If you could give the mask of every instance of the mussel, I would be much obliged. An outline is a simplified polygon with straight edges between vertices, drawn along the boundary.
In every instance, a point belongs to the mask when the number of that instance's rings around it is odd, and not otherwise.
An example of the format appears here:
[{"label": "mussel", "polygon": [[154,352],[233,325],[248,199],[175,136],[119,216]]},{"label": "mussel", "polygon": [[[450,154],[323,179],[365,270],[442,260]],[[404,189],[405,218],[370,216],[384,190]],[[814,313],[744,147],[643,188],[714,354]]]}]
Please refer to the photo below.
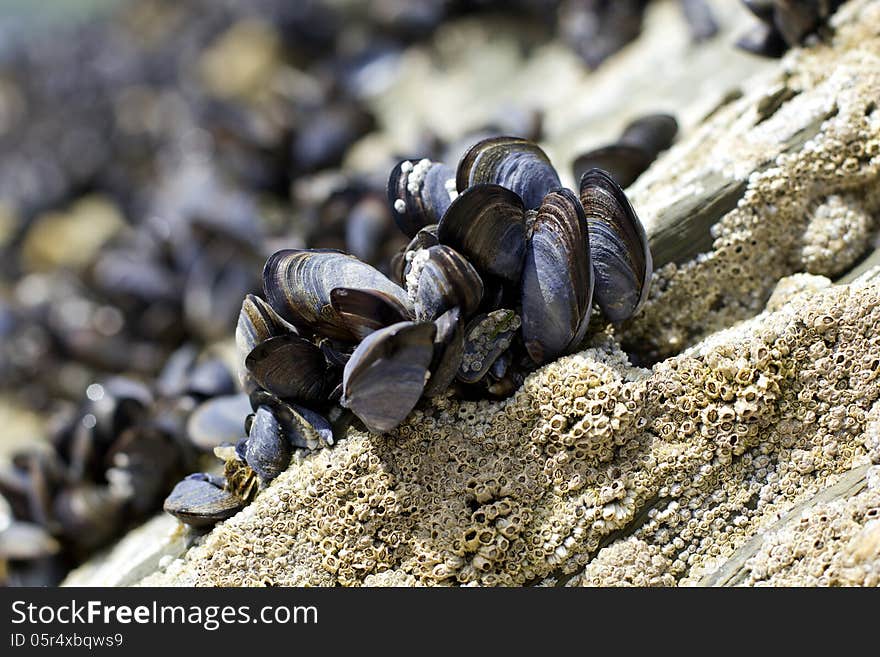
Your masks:
[{"label": "mussel", "polygon": [[355,413],[372,432],[381,433],[395,428],[413,409],[421,396],[428,378],[436,329],[434,323],[401,322],[370,334],[361,342],[344,369],[341,405]]},{"label": "mussel", "polygon": [[580,186],[580,198],[587,220],[590,248],[593,263],[595,299],[608,320],[615,323],[627,320],[639,311],[647,298],[652,272],[652,258],[645,231],[622,189],[606,172],[594,169],[583,175]]},{"label": "mussel", "polygon": [[282,317],[297,327],[329,337],[346,340],[354,337],[344,320],[332,306],[330,296],[333,289],[340,288],[375,290],[389,295],[410,311],[411,305],[405,291],[371,266],[355,258],[336,251],[324,250],[313,251],[289,249],[276,252],[267,261],[263,271],[264,292],[271,307]]},{"label": "mussel", "polygon": [[464,190],[450,206],[438,225],[438,238],[441,243],[449,245],[474,263],[478,269],[511,282],[516,282],[521,274],[525,250],[525,207],[519,195],[507,187],[492,183],[478,183]]},{"label": "mussel", "polygon": [[482,299],[483,289],[482,279],[476,269],[460,254],[448,245],[438,245],[414,252],[406,279],[406,288],[414,303],[415,318],[419,321],[432,321],[450,309],[458,307],[464,316],[468,317],[476,311]]},{"label": "mussel", "polygon": [[577,346],[583,339],[589,322],[593,288],[593,270],[587,221],[579,199],[570,190],[560,189],[547,194],[535,218],[528,244],[522,279],[522,337],[530,357],[539,364],[549,361]]},{"label": "mussel", "polygon": [[426,159],[416,160],[402,160],[392,171],[389,178],[387,194],[394,218],[403,233],[412,239],[421,228],[438,222],[457,194],[455,187],[455,172],[444,164]]},{"label": "mussel", "polygon": [[456,173],[456,185],[459,194],[481,183],[489,183],[499,185],[513,192],[519,196],[526,209],[536,209],[549,191],[561,185],[558,175],[544,151],[534,142],[518,137],[501,136],[488,138],[478,142],[471,147],[460,160]]},{"label": "mussel", "polygon": [[224,488],[224,479],[203,473],[198,473],[188,476],[178,483],[164,502],[164,510],[184,522],[195,527],[209,526],[233,516],[244,506],[244,502],[239,496]]},{"label": "mussel", "polygon": [[326,363],[323,352],[311,342],[297,335],[289,334],[270,338],[258,344],[247,356],[245,362],[247,370],[261,387],[280,397],[309,401],[322,401],[325,397],[329,382]]}]

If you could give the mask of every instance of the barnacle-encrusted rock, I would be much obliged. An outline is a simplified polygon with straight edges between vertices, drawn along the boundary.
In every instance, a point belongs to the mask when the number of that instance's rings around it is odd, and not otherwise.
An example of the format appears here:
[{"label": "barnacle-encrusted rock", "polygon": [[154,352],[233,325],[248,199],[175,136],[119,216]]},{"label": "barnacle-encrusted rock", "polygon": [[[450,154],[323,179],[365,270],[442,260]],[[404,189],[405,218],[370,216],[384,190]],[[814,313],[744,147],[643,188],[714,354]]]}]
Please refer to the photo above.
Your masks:
[{"label": "barnacle-encrusted rock", "polygon": [[[216,585],[257,584],[524,584],[547,580],[583,584],[670,584],[695,581],[719,568],[739,547],[798,501],[833,483],[836,476],[880,458],[876,426],[880,392],[880,278],[798,294],[777,312],[765,313],[646,370],[631,366],[610,335],[598,337],[591,348],[548,365],[530,376],[515,396],[503,402],[461,402],[442,396],[386,437],[353,432],[334,448],[311,455],[284,472],[244,512],[218,525],[202,544],[147,582]],[[840,578],[872,580],[878,555],[859,556],[871,549],[870,500],[867,496],[844,513],[851,534],[834,533],[839,542],[866,533],[852,548],[855,567],[840,552]],[[753,566],[751,577],[768,577],[768,566]],[[877,488],[866,489],[876,502]]]},{"label": "barnacle-encrusted rock", "polygon": [[740,98],[720,108],[687,139],[675,146],[628,190],[632,203],[645,223],[658,269],[645,311],[629,325],[624,342],[655,358],[671,355],[712,332],[760,311],[779,278],[801,270],[832,277],[848,269],[869,247],[871,234],[877,229],[880,204],[880,42],[875,29],[880,20],[880,4],[854,0],[845,5],[831,23],[837,28],[831,43],[789,52],[775,72],[751,81]]}]

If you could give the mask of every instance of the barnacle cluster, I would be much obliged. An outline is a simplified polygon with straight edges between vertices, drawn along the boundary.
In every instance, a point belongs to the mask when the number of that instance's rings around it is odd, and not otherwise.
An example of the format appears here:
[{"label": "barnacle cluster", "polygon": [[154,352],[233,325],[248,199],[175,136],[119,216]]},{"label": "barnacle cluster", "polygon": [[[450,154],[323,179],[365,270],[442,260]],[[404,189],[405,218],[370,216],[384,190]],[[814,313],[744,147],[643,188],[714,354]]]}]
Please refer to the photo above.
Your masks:
[{"label": "barnacle cluster", "polygon": [[321,450],[285,472],[241,514],[218,525],[202,544],[152,580],[204,584],[357,584],[366,582],[440,584],[522,584],[553,580],[577,584],[665,584],[695,582],[712,572],[757,530],[774,522],[792,503],[833,483],[835,476],[877,458],[876,409],[880,392],[880,285],[875,279],[799,295],[777,312],[767,313],[647,370],[632,366],[606,335],[594,335],[592,348],[559,360],[530,375],[516,395],[502,401],[466,401],[441,396],[384,437],[354,431],[332,450]]},{"label": "barnacle cluster", "polygon": [[[880,46],[868,27],[880,19],[877,6],[870,2],[845,7],[849,11],[847,26],[836,33],[834,51],[799,51],[791,64],[798,75],[779,74],[764,88],[757,89],[718,111],[689,141],[669,154],[662,174],[647,171],[627,192],[645,220],[657,267],[652,290],[642,313],[625,327],[624,343],[642,352],[650,362],[678,352],[698,340],[762,310],[777,281],[800,270],[832,277],[869,250],[880,207],[880,115],[875,100],[880,92],[880,75],[875,63]],[[696,197],[696,208],[719,208],[710,235],[692,235],[693,241],[704,240],[705,251],[690,257],[673,257],[660,245],[671,218],[669,208],[684,208]],[[778,97],[780,87],[790,90],[772,114],[762,117],[759,109],[768,96]],[[732,136],[746,133],[749,138],[731,150]]]}]

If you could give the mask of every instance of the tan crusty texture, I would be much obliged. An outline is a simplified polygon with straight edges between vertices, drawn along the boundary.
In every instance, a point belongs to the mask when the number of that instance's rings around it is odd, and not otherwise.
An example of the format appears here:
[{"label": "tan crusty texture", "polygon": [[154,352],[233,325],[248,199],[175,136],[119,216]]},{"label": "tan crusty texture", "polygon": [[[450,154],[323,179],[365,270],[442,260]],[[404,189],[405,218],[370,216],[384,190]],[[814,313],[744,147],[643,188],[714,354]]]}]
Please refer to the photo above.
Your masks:
[{"label": "tan crusty texture", "polygon": [[[760,315],[648,370],[632,367],[611,336],[599,335],[592,347],[536,371],[512,398],[502,403],[441,401],[416,413],[412,420],[387,437],[358,433],[291,466],[241,514],[217,526],[205,541],[148,582],[211,585],[367,585],[556,583],[662,585],[695,581],[715,568],[750,536],[803,496],[812,494],[855,466],[880,461],[880,443],[869,413],[880,395],[880,283],[876,278],[852,284],[799,291],[778,311]],[[850,515],[850,522],[867,526],[869,513]]]},{"label": "tan crusty texture", "polygon": [[[877,472],[870,469],[861,493],[804,508],[804,521],[775,526],[779,518],[858,468],[880,463],[877,423],[880,376],[880,286],[877,275],[847,286],[832,286],[828,280],[867,249],[880,205],[880,38],[880,2],[852,0],[837,15],[834,43],[788,54],[779,73],[720,110],[657,163],[633,188],[633,200],[654,236],[653,215],[699,193],[702,180],[747,180],[743,198],[713,229],[715,240],[708,254],[660,269],[645,313],[619,334],[599,328],[586,349],[535,371],[513,397],[500,403],[434,400],[393,433],[380,437],[354,431],[336,445],[294,463],[241,513],[218,526],[184,556],[143,582],[147,584],[218,585],[563,585],[669,585],[709,583],[731,557],[758,541],[742,572],[748,583],[875,583],[879,559],[876,524]],[[667,358],[649,370],[630,365],[621,342]]]},{"label": "tan crusty texture", "polygon": [[880,211],[880,57],[880,3],[862,0],[848,3],[835,16],[836,33],[830,43],[793,51],[783,60],[777,72],[742,89],[743,97],[722,108],[643,175],[630,190],[632,201],[653,237],[669,222],[678,219],[675,207],[686,207],[689,199],[711,192],[722,181],[741,183],[746,186],[736,207],[711,228],[712,246],[705,254],[683,263],[670,262],[658,269],[647,307],[628,329],[626,341],[658,357],[673,354],[714,331],[759,312],[778,279],[798,271],[833,277],[849,268],[865,250]]}]

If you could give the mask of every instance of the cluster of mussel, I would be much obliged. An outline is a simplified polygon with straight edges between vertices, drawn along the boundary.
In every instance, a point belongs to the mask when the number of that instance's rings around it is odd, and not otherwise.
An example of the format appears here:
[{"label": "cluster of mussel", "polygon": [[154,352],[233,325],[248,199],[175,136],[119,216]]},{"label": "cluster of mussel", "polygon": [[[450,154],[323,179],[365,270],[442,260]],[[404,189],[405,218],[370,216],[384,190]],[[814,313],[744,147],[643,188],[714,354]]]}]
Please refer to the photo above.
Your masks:
[{"label": "cluster of mussel", "polygon": [[464,154],[456,169],[428,159],[401,161],[391,172],[387,195],[397,223],[411,241],[392,261],[390,278],[354,257],[334,250],[284,249],[269,257],[263,271],[264,299],[249,294],[243,304],[235,337],[243,363],[242,378],[254,411],[246,420],[247,437],[221,453],[236,481],[199,473],[181,481],[166,501],[165,509],[190,524],[209,524],[233,514],[263,485],[287,468],[294,449],[312,449],[333,443],[333,430],[325,416],[348,408],[371,432],[382,433],[398,427],[421,400],[453,391],[460,396],[504,398],[516,389],[530,370],[579,348],[588,332],[594,300],[607,322],[620,323],[637,314],[648,294],[652,271],[651,255],[644,230],[620,185],[604,170],[592,169],[582,174],[578,194],[564,187],[546,154],[534,142],[504,135],[479,141]]},{"label": "cluster of mussel", "polygon": [[801,44],[808,35],[815,33],[842,4],[844,0],[742,0],[743,4],[762,21],[736,41],[738,47],[749,52],[768,57],[780,57],[790,48]]},{"label": "cluster of mussel", "polygon": [[174,353],[152,387],[121,375],[90,384],[86,391],[86,399],[78,406],[52,416],[49,448],[21,449],[0,467],[0,498],[9,508],[4,511],[10,515],[0,534],[0,579],[16,585],[39,585],[59,580],[69,568],[154,512],[176,480],[199,461],[198,428],[190,427],[192,412],[206,401],[236,392],[236,382],[225,364],[217,358],[199,358],[196,349],[188,345]]}]

